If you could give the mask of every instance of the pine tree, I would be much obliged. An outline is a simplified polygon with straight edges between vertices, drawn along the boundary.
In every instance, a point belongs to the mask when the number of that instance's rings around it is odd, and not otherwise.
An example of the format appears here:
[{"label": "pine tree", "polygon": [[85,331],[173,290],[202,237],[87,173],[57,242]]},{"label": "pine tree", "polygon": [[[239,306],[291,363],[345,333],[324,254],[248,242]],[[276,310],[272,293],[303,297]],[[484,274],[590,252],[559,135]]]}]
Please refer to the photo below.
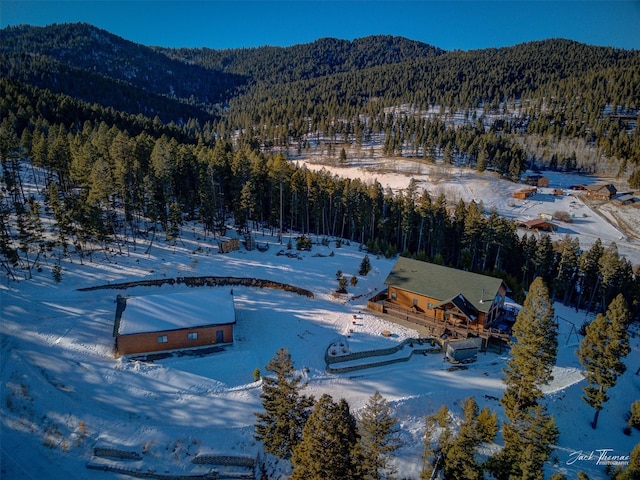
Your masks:
[{"label": "pine tree", "polygon": [[464,418],[460,426],[457,436],[451,442],[451,446],[444,454],[444,470],[445,478],[462,478],[470,480],[483,478],[483,467],[475,459],[476,450],[481,443],[493,441],[498,429],[497,416],[485,408],[482,413],[482,419],[480,419],[478,406],[473,397],[468,397],[463,404]]},{"label": "pine tree", "polygon": [[347,402],[343,399],[335,403],[330,395],[324,394],[317,402],[303,430],[301,442],[294,448],[291,462],[293,467],[292,480],[356,480],[360,478],[357,467],[359,463],[356,446],[358,439],[356,421],[349,409]]},{"label": "pine tree", "polygon": [[635,445],[630,454],[629,464],[625,467],[617,467],[611,476],[612,480],[635,480],[640,478],[640,443]]},{"label": "pine tree", "polygon": [[260,395],[265,412],[256,414],[255,437],[263,442],[265,451],[278,457],[287,459],[291,457],[294,448],[300,441],[303,428],[309,415],[309,411],[313,403],[313,398],[301,395],[302,379],[300,375],[295,374],[294,365],[288,350],[281,348],[266,366],[266,370],[275,374],[275,378],[268,376],[263,376],[263,387]]},{"label": "pine tree", "polygon": [[504,381],[507,387],[502,401],[505,411],[514,411],[521,407],[533,405],[542,397],[541,386],[547,384],[552,379],[551,374],[556,359],[557,349],[557,327],[554,321],[554,311],[546,284],[539,276],[532,283],[522,308],[517,317],[513,329],[513,334],[516,340],[511,346],[511,357],[507,362]]},{"label": "pine tree", "polygon": [[503,381],[506,385],[506,390],[501,400],[507,419],[503,426],[504,449],[493,460],[493,473],[499,480],[507,479],[512,475],[525,479],[534,479],[541,478],[542,466],[551,453],[550,445],[557,439],[558,431],[554,420],[537,401],[543,396],[541,386],[549,383],[557,352],[557,327],[553,320],[554,312],[545,283],[538,277],[532,283],[522,309],[518,315],[513,330],[516,341],[512,343],[511,357],[508,361]]},{"label": "pine tree", "polygon": [[365,276],[369,273],[371,269],[371,265],[370,260],[368,255],[365,255],[365,256],[360,264],[359,275]]},{"label": "pine tree", "polygon": [[587,384],[584,388],[583,400],[595,410],[592,428],[596,429],[599,413],[608,398],[606,392],[616,384],[618,376],[625,372],[626,367],[622,360],[630,351],[628,335],[626,328],[630,319],[630,315],[624,298],[620,293],[611,303],[608,308],[606,314],[598,314],[593,322],[586,327],[586,334],[581,342],[578,357],[585,370]]},{"label": "pine tree", "polygon": [[575,289],[575,283],[578,272],[578,258],[580,247],[578,238],[572,238],[567,234],[563,239],[561,245],[562,248],[558,265],[558,272],[554,282],[554,293],[553,297],[562,295],[562,303],[566,305],[571,301],[571,297]]},{"label": "pine tree", "polygon": [[434,446],[434,437],[435,437],[437,421],[434,415],[428,415],[425,419],[425,432],[423,440],[424,447],[423,448],[423,456],[422,454],[423,464],[420,476],[420,480],[430,480],[434,472],[434,467],[436,467],[436,461],[437,455]]},{"label": "pine tree", "polygon": [[392,416],[390,405],[377,390],[370,398],[361,415],[358,424],[358,432],[360,437],[359,446],[362,461],[360,466],[363,478],[370,480],[378,480],[389,477],[394,471],[390,463],[390,455],[399,448],[400,444],[398,434],[398,420]]}]

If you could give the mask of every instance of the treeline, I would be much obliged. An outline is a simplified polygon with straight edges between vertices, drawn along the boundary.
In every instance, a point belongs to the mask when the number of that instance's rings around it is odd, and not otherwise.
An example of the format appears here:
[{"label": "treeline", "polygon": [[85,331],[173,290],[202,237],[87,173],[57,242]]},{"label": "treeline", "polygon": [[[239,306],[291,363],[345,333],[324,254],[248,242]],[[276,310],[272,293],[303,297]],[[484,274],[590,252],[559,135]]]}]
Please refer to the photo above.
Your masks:
[{"label": "treeline", "polygon": [[[167,126],[136,116],[113,116],[115,112],[92,106],[85,122],[51,123],[37,112],[47,110],[49,118],[62,119],[66,102],[48,104],[47,94],[34,99],[4,80],[3,119],[0,128],[3,193],[1,200],[3,269],[11,277],[17,277],[16,271],[30,271],[39,256],[56,245],[61,253],[84,257],[93,245],[134,244],[139,237],[162,232],[168,241],[178,241],[184,221],[201,222],[206,235],[221,235],[230,216],[241,231],[264,227],[323,237],[336,237],[363,244],[371,253],[390,256],[400,253],[470,271],[488,272],[504,278],[519,301],[524,287],[539,275],[552,287],[554,297],[576,307],[601,311],[615,295],[622,292],[636,316],[640,310],[640,277],[632,264],[618,253],[616,244],[602,245],[599,241],[585,250],[574,237],[553,243],[548,235],[518,235],[516,224],[474,202],[453,204],[446,197],[419,190],[413,180],[404,191],[385,190],[380,183],[338,177],[325,170],[314,171],[287,160],[283,154],[264,153],[248,139],[237,144],[220,135],[210,146],[199,137],[186,136],[180,128]],[[24,184],[28,168],[42,197],[24,191]],[[44,214],[53,218],[46,236]],[[483,139],[481,134],[468,137]]]}]

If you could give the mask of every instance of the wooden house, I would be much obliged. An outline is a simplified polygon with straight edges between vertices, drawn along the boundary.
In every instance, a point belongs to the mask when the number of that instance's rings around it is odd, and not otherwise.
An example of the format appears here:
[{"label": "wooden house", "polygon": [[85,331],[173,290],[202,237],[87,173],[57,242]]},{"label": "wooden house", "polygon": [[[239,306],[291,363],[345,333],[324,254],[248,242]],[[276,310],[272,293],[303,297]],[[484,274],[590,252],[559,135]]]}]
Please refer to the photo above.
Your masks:
[{"label": "wooden house", "polygon": [[611,184],[604,185],[589,185],[586,190],[586,196],[595,200],[610,200],[617,192],[616,187]]},{"label": "wooden house", "polygon": [[116,352],[123,355],[200,347],[221,344],[233,343],[233,329],[236,321],[233,296],[228,289],[201,288],[192,292],[128,297],[118,295],[114,331]]},{"label": "wooden house", "polygon": [[549,185],[549,180],[548,178],[541,175],[527,175],[524,180],[527,185],[538,187],[548,187]]},{"label": "wooden house", "polygon": [[387,301],[391,304],[423,314],[424,318],[436,324],[440,322],[448,325],[453,329],[467,330],[470,335],[474,333],[480,335],[483,330],[489,328],[498,318],[503,308],[507,287],[501,279],[402,257],[400,257],[392,269],[385,282],[387,286]]},{"label": "wooden house", "polygon": [[526,199],[536,194],[537,192],[537,187],[532,187],[528,188],[524,188],[517,191],[512,194],[513,198],[522,199]]},{"label": "wooden house", "polygon": [[534,219],[530,220],[520,223],[520,226],[532,230],[540,230],[550,232],[556,231],[558,226],[544,218],[540,218],[538,219]]}]

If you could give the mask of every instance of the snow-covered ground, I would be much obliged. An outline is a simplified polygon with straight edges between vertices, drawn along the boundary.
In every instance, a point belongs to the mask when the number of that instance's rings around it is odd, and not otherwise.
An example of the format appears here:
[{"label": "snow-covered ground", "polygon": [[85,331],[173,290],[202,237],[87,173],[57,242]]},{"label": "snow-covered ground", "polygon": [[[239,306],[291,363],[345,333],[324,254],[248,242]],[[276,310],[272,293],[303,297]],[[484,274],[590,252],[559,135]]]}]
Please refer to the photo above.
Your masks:
[{"label": "snow-covered ground", "polygon": [[[451,369],[440,355],[415,356],[408,362],[345,374],[327,374],[323,356],[329,344],[344,339],[350,352],[393,346],[419,333],[365,312],[366,299],[385,287],[383,283],[395,260],[371,257],[372,270],[366,277],[357,275],[364,254],[357,244],[324,246],[318,243],[295,259],[275,254],[286,246],[259,232],[255,240],[272,244],[267,252],[241,250],[219,255],[216,241],[204,238],[194,226],[187,226],[175,247],[156,242],[147,254],[143,243],[122,254],[94,255],[93,262],[63,262],[62,283],[53,282],[50,259],[31,281],[5,282],[0,286],[1,318],[1,478],[6,479],[95,479],[128,477],[86,469],[96,442],[144,453],[140,468],[161,472],[192,471],[190,459],[199,453],[254,455],[261,449],[253,437],[254,413],[260,411],[260,381],[254,381],[254,369],[262,370],[280,347],[288,347],[296,366],[309,382],[306,393],[347,399],[356,414],[376,390],[391,402],[402,429],[403,447],[397,452],[398,478],[419,478],[424,417],[445,403],[458,416],[464,399],[473,394],[481,408],[488,405],[501,416],[502,372],[507,353],[482,353],[467,369]],[[175,356],[152,363],[113,357],[113,328],[117,294],[140,295],[170,294],[189,290],[187,286],[138,287],[127,290],[78,291],[83,287],[135,280],[203,275],[254,277],[296,285],[314,292],[314,299],[270,289],[234,287],[237,316],[234,344],[203,357]],[[616,455],[626,455],[640,439],[638,430],[624,436],[625,415],[632,401],[640,397],[640,337],[632,338],[633,350],[626,360],[628,370],[611,392],[595,431],[588,425],[594,412],[581,401],[582,374],[574,352],[579,341],[575,331],[588,317],[556,303],[560,331],[558,359],[553,382],[548,386],[546,401],[562,432],[548,474],[559,471],[573,478],[578,470],[586,471],[592,479],[606,478],[603,464],[576,455],[609,448]],[[575,209],[577,221],[560,229],[575,229],[583,245],[587,238],[601,237],[606,245],[616,239],[621,251],[638,263],[638,245],[573,197],[531,199],[516,206],[508,193],[519,186],[499,182],[491,175],[453,169],[447,178],[427,184],[428,174],[418,178],[431,191],[457,191],[466,200],[474,198],[508,216],[533,219],[540,211]],[[370,175],[391,188],[405,188],[409,178],[403,174],[381,174],[378,169],[357,176]],[[335,297],[337,271],[359,278],[356,286],[347,286],[348,296]],[[276,478],[287,469],[281,464],[270,467],[271,478]],[[551,176],[552,186],[565,180]]]},{"label": "snow-covered ground", "polygon": [[[401,421],[404,446],[398,453],[400,476],[413,479],[419,477],[423,418],[445,403],[456,413],[460,413],[460,402],[469,395],[500,412],[501,378],[506,354],[484,353],[467,370],[451,370],[440,355],[416,356],[406,363],[338,375],[325,373],[324,352],[335,339],[345,339],[351,352],[391,346],[418,333],[375,317],[364,310],[367,297],[380,290],[394,260],[372,258],[373,271],[349,289],[348,297],[334,297],[336,271],[340,269],[348,276],[356,275],[363,255],[355,245],[315,245],[299,259],[275,255],[280,246],[274,243],[267,252],[241,250],[225,255],[216,253],[215,243],[185,239],[183,247],[154,247],[147,256],[142,245],[129,256],[114,256],[111,264],[97,256],[94,264],[65,264],[62,283],[55,284],[46,268],[31,281],[2,285],[2,478],[105,478],[110,474],[84,469],[96,441],[149,452],[144,459],[155,468],[190,469],[189,458],[199,452],[215,451],[227,454],[254,454],[260,448],[253,439],[254,412],[260,411],[260,383],[253,380],[254,369],[263,367],[280,347],[289,348],[294,361],[309,382],[307,390],[318,398],[323,392],[347,400],[356,412],[377,389],[393,404],[395,414]],[[81,287],[144,278],[167,278],[189,275],[227,275],[266,278],[305,287],[315,293],[314,299],[269,289],[233,287],[238,315],[235,343],[220,352],[201,357],[178,356],[151,363],[112,357],[112,332],[117,290],[77,291]],[[553,470],[572,472],[582,468],[594,478],[603,478],[603,467],[586,460],[567,465],[574,452],[611,448],[621,454],[630,451],[640,434],[623,435],[624,417],[632,401],[640,396],[640,376],[634,375],[640,363],[639,338],[633,339],[634,350],[627,359],[629,370],[612,391],[596,432],[587,425],[593,412],[580,400],[582,377],[574,352],[578,339],[570,328],[585,321],[585,314],[556,305],[561,331],[558,365],[546,399],[562,430]],[[186,291],[188,286],[131,288],[126,294],[145,295]],[[380,335],[385,329],[393,333],[392,338]],[[273,238],[265,237],[258,240],[276,242]]]},{"label": "snow-covered ground", "polygon": [[[458,200],[482,202],[487,213],[494,208],[501,216],[520,221],[527,221],[545,215],[553,215],[557,212],[567,212],[572,218],[571,224],[553,220],[559,229],[550,235],[553,241],[558,240],[567,234],[579,237],[581,248],[588,249],[598,237],[605,247],[616,241],[620,254],[629,259],[633,265],[640,264],[640,204],[620,206],[610,202],[591,202],[586,205],[583,191],[570,189],[571,186],[613,183],[621,193],[629,191],[629,185],[618,179],[559,172],[545,171],[541,174],[549,179],[549,188],[538,188],[538,193],[526,200],[514,199],[511,194],[527,186],[503,179],[493,172],[487,171],[480,173],[471,169],[429,164],[406,158],[390,158],[379,155],[377,149],[372,157],[366,148],[349,152],[346,163],[313,150],[297,162],[311,169],[324,169],[340,177],[358,178],[364,182],[378,181],[384,189],[389,188],[395,191],[406,189],[411,179],[417,180],[418,190],[427,189],[433,198],[443,193],[454,207]],[[564,194],[560,196],[551,194],[554,189],[562,189]]]}]

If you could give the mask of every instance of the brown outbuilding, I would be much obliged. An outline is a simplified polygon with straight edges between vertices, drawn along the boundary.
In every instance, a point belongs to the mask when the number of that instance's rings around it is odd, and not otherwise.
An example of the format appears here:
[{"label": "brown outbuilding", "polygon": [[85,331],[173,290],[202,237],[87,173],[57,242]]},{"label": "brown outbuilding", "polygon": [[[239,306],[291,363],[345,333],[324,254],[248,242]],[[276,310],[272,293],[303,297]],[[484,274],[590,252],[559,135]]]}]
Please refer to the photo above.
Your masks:
[{"label": "brown outbuilding", "polygon": [[233,296],[229,290],[216,288],[204,288],[191,292],[141,296],[118,296],[114,328],[116,354],[123,355],[145,353],[208,346],[218,344],[228,344],[233,342],[233,330],[236,322]]}]

